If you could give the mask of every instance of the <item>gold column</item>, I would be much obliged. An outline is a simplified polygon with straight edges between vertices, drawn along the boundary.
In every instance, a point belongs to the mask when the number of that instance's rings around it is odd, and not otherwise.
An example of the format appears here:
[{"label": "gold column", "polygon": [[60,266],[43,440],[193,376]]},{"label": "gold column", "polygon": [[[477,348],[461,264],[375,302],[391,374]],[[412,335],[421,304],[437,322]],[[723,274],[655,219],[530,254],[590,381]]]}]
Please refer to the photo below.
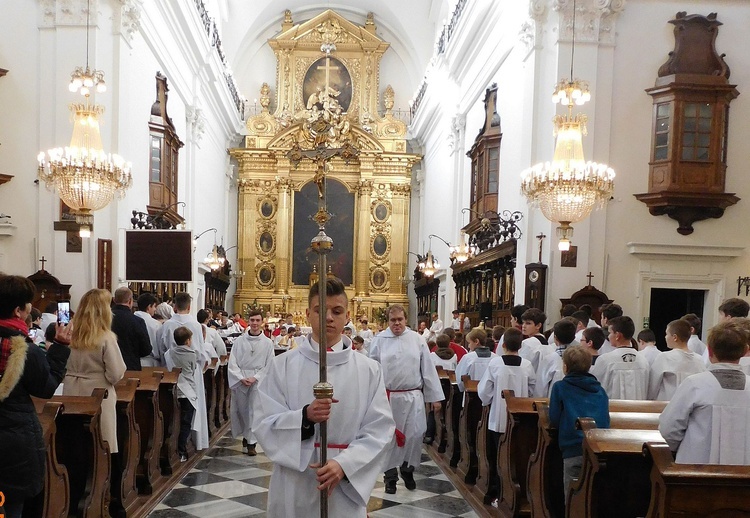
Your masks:
[{"label": "gold column", "polygon": [[[246,178],[241,178],[238,183],[239,198],[238,203],[238,256],[239,262],[238,269],[245,272],[245,277],[237,279],[238,283],[237,292],[235,296],[235,311],[241,311],[241,302],[255,286],[255,249],[254,244],[255,230],[253,224],[255,220],[256,204],[256,195],[253,189],[253,181]],[[240,171],[244,170],[246,163],[240,161]]]},{"label": "gold column", "polygon": [[369,278],[371,225],[370,208],[371,200],[372,182],[369,180],[360,180],[357,187],[358,217],[358,222],[356,236],[355,289],[356,296],[365,296],[369,295]]},{"label": "gold column", "polygon": [[391,291],[394,291],[394,286],[398,286],[398,291],[402,294],[406,294],[407,286],[400,282],[399,277],[403,275],[408,278],[409,273],[406,269],[406,260],[408,248],[409,232],[410,184],[391,184],[393,212],[392,220],[393,226],[391,264]]},{"label": "gold column", "polygon": [[[290,207],[291,207],[291,195],[292,181],[288,178],[277,177],[276,182],[279,198],[276,220],[277,220],[276,251],[276,294],[287,294],[291,275],[290,268],[291,261],[290,236],[292,236]],[[282,172],[280,163],[280,168],[279,172]],[[288,163],[286,173],[288,174]]]}]

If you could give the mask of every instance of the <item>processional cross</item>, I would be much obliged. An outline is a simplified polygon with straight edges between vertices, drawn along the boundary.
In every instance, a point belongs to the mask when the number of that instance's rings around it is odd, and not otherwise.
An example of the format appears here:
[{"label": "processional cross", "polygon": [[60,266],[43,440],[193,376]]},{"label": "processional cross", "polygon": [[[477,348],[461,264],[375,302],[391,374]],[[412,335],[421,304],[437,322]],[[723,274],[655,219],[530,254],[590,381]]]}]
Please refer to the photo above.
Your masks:
[{"label": "processional cross", "polygon": [[[326,56],[326,79],[322,101],[323,111],[313,110],[309,118],[303,124],[304,139],[302,143],[312,146],[304,150],[297,141],[288,152],[286,156],[296,168],[303,159],[310,159],[317,165],[314,180],[318,188],[319,199],[318,210],[311,218],[319,225],[319,233],[311,240],[311,247],[318,255],[318,270],[320,277],[318,282],[319,310],[319,381],[313,387],[313,392],[316,399],[331,399],[333,395],[333,387],[327,380],[327,355],[326,322],[327,309],[326,292],[327,255],[333,248],[333,240],[325,232],[325,226],[331,216],[327,209],[326,192],[326,174],[331,160],[337,156],[348,162],[359,155],[359,149],[352,144],[348,129],[347,114],[342,112],[341,108],[334,96],[329,95],[330,52],[337,50],[333,42],[326,42],[320,47]],[[327,459],[327,421],[319,423],[320,437],[320,465],[325,466]],[[320,518],[328,518],[328,491],[325,487],[320,493]]]}]

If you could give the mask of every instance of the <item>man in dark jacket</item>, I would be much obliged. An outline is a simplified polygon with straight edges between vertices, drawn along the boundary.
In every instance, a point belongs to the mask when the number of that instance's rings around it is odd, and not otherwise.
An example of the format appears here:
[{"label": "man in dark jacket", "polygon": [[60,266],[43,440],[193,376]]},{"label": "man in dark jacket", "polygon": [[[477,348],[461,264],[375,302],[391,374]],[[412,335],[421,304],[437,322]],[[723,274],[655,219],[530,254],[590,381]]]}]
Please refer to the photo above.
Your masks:
[{"label": "man in dark jacket", "polygon": [[114,298],[115,305],[113,309],[112,331],[117,335],[118,345],[128,370],[141,370],[140,358],[148,356],[151,352],[152,348],[147,328],[144,321],[132,313],[133,299],[133,292],[128,287],[120,287],[115,291]]}]

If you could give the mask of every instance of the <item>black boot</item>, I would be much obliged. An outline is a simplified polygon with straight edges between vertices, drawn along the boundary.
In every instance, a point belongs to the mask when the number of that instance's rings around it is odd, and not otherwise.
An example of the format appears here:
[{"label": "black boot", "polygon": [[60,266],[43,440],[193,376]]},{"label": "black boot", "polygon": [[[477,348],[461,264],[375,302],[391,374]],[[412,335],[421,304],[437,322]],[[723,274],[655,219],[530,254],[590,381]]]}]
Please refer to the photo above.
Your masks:
[{"label": "black boot", "polygon": [[396,485],[398,478],[398,473],[396,468],[392,468],[384,472],[385,494],[396,494]]},{"label": "black boot", "polygon": [[409,466],[405,464],[400,467],[401,477],[404,481],[405,487],[409,490],[416,490],[416,483],[413,476],[414,468],[413,466]]},{"label": "black boot", "polygon": [[247,452],[248,456],[255,456],[257,455],[256,448],[256,444],[254,443],[252,443],[248,445],[248,450]]}]

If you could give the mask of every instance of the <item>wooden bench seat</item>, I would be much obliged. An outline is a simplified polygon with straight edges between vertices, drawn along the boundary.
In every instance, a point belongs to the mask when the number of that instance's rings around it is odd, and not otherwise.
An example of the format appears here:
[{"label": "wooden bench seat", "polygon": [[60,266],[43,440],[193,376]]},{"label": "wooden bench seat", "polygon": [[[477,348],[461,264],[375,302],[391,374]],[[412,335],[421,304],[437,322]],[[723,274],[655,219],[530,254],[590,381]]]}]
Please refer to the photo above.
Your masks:
[{"label": "wooden bench seat", "polygon": [[580,480],[572,485],[566,515],[570,518],[606,517],[617,518],[629,518],[645,516],[649,506],[651,489],[649,484],[650,462],[643,454],[643,446],[645,442],[665,443],[657,430],[590,429],[584,433],[583,450],[583,462]]},{"label": "wooden bench seat", "polygon": [[161,373],[161,377],[158,396],[159,408],[162,414],[163,426],[163,438],[159,456],[159,462],[162,475],[169,476],[176,470],[180,463],[177,446],[180,422],[180,409],[177,394],[177,383],[181,372],[181,368],[175,368],[170,371],[163,367],[144,367],[144,371]]},{"label": "wooden bench seat", "polygon": [[438,365],[436,368],[440,381],[444,396],[440,411],[435,413],[436,429],[435,438],[433,442],[433,447],[437,449],[438,453],[444,453],[447,449],[448,441],[447,418],[446,420],[447,410],[447,403],[451,393],[451,382],[447,371]]},{"label": "wooden bench seat", "polygon": [[124,378],[133,378],[140,381],[136,391],[135,408],[136,421],[140,430],[141,448],[136,480],[139,493],[144,494],[151,494],[157,485],[163,482],[160,467],[160,455],[164,434],[164,427],[162,414],[159,401],[159,392],[163,372],[154,372],[148,371],[126,371]]},{"label": "wooden bench seat", "polygon": [[652,460],[651,479],[651,500],[647,516],[663,518],[686,518],[710,516],[745,517],[750,516],[750,466],[677,464],[668,446],[660,443],[647,443],[644,453]]},{"label": "wooden bench seat", "polygon": [[444,416],[446,420],[447,436],[447,444],[445,454],[451,468],[457,468],[461,457],[461,450],[459,438],[459,434],[460,414],[462,406],[462,394],[459,390],[456,382],[455,371],[447,371],[450,383],[450,396],[447,401]]},{"label": "wooden bench seat", "polygon": [[478,381],[470,379],[467,374],[461,378],[464,386],[464,402],[460,416],[459,429],[459,438],[461,457],[458,467],[458,471],[467,485],[475,485],[478,475],[478,461],[476,448],[477,438],[477,431],[482,412],[482,403],[477,392]]},{"label": "wooden bench seat", "polygon": [[46,453],[44,483],[44,489],[41,494],[31,500],[27,500],[24,509],[24,513],[33,516],[41,516],[45,518],[67,518],[69,503],[69,479],[66,467],[58,462],[56,443],[56,436],[57,432],[56,419],[63,410],[63,403],[56,401],[51,401],[33,398],[42,430]]},{"label": "wooden bench seat", "polygon": [[[93,389],[91,396],[55,396],[49,401],[60,405],[54,420],[56,431],[54,435],[55,452],[58,462],[64,466],[67,471],[69,484],[67,507],[50,509],[51,513],[59,517],[62,510],[65,516],[85,518],[109,517],[111,462],[108,443],[103,439],[100,420],[102,402],[107,395],[107,389]],[[59,472],[53,477],[56,488],[50,487],[50,496],[59,504],[60,500],[52,492],[65,486]],[[35,403],[38,413],[40,409],[40,402],[43,407],[48,404],[36,399]]]},{"label": "wooden bench seat", "polygon": [[110,511],[113,516],[127,516],[131,514],[136,503],[138,494],[136,482],[136,476],[140,455],[140,431],[135,416],[135,399],[139,380],[130,378],[124,378],[114,386],[117,395],[116,410],[118,445],[119,452],[112,455],[111,507]]},{"label": "wooden bench seat", "polygon": [[[536,449],[529,461],[527,487],[527,497],[531,505],[532,515],[547,518],[564,516],[564,501],[562,477],[563,468],[562,457],[557,441],[557,430],[550,426],[548,402],[537,400],[534,405],[539,414],[539,429]],[[665,406],[666,402],[616,400],[610,400],[610,427],[617,429],[644,429],[657,430],[659,414]],[[595,422],[589,418],[583,418],[578,420],[584,430],[595,428]]]}]

